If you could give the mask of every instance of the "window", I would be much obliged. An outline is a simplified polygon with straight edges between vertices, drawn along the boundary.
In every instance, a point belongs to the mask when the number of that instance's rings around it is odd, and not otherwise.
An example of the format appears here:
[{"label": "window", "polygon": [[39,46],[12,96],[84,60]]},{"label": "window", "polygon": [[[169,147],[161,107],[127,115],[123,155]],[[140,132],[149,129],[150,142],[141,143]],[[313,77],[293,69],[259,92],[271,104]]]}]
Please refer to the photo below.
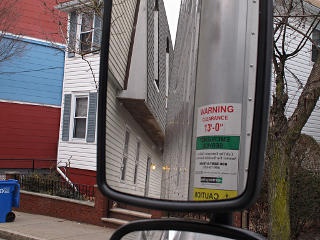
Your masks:
[{"label": "window", "polygon": [[87,52],[91,51],[93,38],[93,32],[94,14],[92,13],[83,13],[81,18],[81,22],[80,41],[80,51],[83,52]]},{"label": "window", "polygon": [[74,139],[82,139],[86,138],[86,142],[91,143],[95,142],[96,134],[96,122],[97,100],[97,92],[91,92],[89,93],[83,93],[75,95],[71,94],[64,94],[63,107],[62,126],[62,141],[68,141],[70,140],[69,136]]},{"label": "window", "polygon": [[99,15],[92,12],[87,12],[79,13],[78,11],[74,11],[69,14],[69,26],[68,57],[74,57],[77,52],[81,54],[90,52],[95,53],[99,52],[95,50],[99,50],[101,42],[102,20]]},{"label": "window", "polygon": [[87,117],[88,97],[76,97],[75,100],[74,122],[73,134],[73,138],[77,138],[84,139],[86,135]]},{"label": "window", "polygon": [[136,149],[136,158],[135,162],[134,177],[134,184],[136,184],[137,178],[138,167],[139,163],[140,147],[140,142],[138,139]]},{"label": "window", "polygon": [[155,1],[154,16],[154,82],[157,89],[159,92],[159,7],[158,0]]},{"label": "window", "polygon": [[124,145],[123,156],[121,168],[121,180],[125,180],[126,170],[128,158],[129,143],[130,133],[128,129],[127,129],[125,133],[125,141]]},{"label": "window", "polygon": [[165,95],[166,99],[166,103],[165,106],[167,109],[168,103],[169,87],[169,66],[170,56],[169,54],[170,44],[168,36],[166,39],[166,97]]},{"label": "window", "polygon": [[[314,42],[318,45],[319,48],[320,46],[320,31],[315,29],[312,34],[312,38]],[[318,52],[317,48],[313,45],[312,46],[312,62],[315,62],[316,61],[318,56]]]}]

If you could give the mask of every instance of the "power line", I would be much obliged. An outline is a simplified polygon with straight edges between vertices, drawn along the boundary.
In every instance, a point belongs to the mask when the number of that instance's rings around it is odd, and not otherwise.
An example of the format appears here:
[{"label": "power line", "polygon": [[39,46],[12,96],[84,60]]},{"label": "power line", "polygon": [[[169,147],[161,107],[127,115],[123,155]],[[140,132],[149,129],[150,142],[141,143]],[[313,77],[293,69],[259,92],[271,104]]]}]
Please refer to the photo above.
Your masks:
[{"label": "power line", "polygon": [[48,67],[50,68],[45,68],[30,70],[21,71],[17,72],[0,72],[0,74],[14,74],[23,73],[34,72],[47,70],[58,69],[63,69],[63,67]]}]

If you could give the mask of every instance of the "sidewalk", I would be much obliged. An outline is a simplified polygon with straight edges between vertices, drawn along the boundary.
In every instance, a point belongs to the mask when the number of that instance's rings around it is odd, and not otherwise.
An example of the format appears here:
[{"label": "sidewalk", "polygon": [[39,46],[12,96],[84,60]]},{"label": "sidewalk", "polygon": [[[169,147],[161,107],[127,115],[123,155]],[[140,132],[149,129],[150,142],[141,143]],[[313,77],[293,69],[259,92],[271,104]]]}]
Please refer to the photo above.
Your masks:
[{"label": "sidewalk", "polygon": [[0,223],[0,238],[3,238],[7,240],[56,240],[60,239],[67,240],[108,240],[111,236],[115,229],[100,227],[93,225],[85,224],[51,217],[20,212],[15,211],[16,217],[15,221],[11,223]]}]

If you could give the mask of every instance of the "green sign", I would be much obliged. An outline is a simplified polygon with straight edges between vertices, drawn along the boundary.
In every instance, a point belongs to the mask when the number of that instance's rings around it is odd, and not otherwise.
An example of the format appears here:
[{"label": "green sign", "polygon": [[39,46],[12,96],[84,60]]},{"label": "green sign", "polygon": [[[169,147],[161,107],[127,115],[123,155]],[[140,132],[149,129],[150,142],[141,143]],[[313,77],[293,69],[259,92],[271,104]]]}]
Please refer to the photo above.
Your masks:
[{"label": "green sign", "polygon": [[239,150],[240,140],[240,136],[203,136],[197,138],[196,149],[196,150],[213,149],[220,149],[235,150]]}]

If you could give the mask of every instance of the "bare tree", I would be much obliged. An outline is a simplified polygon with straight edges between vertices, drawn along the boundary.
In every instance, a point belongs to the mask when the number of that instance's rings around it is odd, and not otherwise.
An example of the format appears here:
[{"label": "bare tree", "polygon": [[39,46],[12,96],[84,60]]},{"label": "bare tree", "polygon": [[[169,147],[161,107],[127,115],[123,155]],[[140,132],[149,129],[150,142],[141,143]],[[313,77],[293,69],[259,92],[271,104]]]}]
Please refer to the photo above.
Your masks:
[{"label": "bare tree", "polygon": [[14,30],[19,20],[19,15],[17,9],[17,4],[19,0],[5,0],[0,2],[0,63],[6,61],[15,56],[21,55],[25,48],[25,43],[21,42],[21,38],[18,33],[14,32]]},{"label": "bare tree", "polygon": [[[290,181],[292,161],[290,156],[294,146],[301,135],[302,130],[316,106],[318,100],[320,95],[320,63],[319,40],[312,37],[319,25],[319,9],[301,0],[276,0],[274,3],[274,21],[273,62],[275,86],[272,105],[270,113],[270,122],[267,153],[268,178],[269,212],[269,239],[279,239],[284,240],[291,239],[290,220]],[[299,77],[292,63],[299,55],[304,53],[311,42],[313,49],[313,54],[317,55],[314,59],[314,63],[308,77],[305,81]],[[294,79],[296,83],[296,94],[298,98],[297,103],[290,117],[287,117],[287,106],[292,103],[289,102],[288,78]],[[310,51],[307,52],[311,55]]]}]

